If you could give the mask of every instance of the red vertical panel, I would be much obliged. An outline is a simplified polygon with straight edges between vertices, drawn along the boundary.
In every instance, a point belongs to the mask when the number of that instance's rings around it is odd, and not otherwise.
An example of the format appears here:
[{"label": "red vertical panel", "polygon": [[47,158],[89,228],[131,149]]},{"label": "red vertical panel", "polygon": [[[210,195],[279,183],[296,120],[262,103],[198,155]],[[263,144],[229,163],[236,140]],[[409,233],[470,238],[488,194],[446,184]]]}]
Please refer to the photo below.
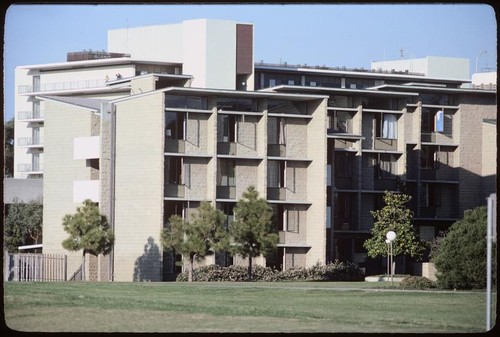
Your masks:
[{"label": "red vertical panel", "polygon": [[252,74],[253,70],[253,26],[246,24],[237,24],[236,27],[236,74]]}]

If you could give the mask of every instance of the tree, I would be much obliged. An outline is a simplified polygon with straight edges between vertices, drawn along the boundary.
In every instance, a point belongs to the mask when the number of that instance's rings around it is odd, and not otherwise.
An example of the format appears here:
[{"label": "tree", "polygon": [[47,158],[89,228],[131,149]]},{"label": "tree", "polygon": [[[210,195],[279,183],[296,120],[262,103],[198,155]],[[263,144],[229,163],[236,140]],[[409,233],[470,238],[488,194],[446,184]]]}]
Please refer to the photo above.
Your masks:
[{"label": "tree", "polygon": [[43,205],[37,201],[32,200],[27,203],[25,203],[15,200],[14,203],[6,206],[6,216],[4,222],[4,246],[10,254],[17,252],[18,246],[25,244],[30,237],[36,245],[41,240],[43,220]]},{"label": "tree", "polygon": [[248,257],[248,280],[251,281],[252,267],[252,258],[262,255],[267,256],[276,249],[279,238],[277,234],[273,232],[271,219],[273,214],[271,207],[267,204],[266,200],[259,197],[258,191],[252,186],[250,186],[239,201],[234,209],[235,220],[231,225],[229,230],[231,238],[233,242],[232,251],[240,255],[245,258]]},{"label": "tree", "polygon": [[114,235],[108,224],[106,217],[100,214],[99,209],[97,204],[88,199],[83,202],[81,207],[77,207],[76,214],[68,214],[63,217],[63,228],[70,236],[62,242],[62,246],[69,251],[76,251],[83,250],[82,275],[85,280],[85,259],[87,252],[97,257],[100,253],[106,255],[111,251],[114,241]]},{"label": "tree", "polygon": [[201,203],[193,217],[192,221],[187,221],[175,214],[169,218],[169,222],[161,232],[161,244],[165,250],[173,249],[178,253],[182,255],[183,259],[188,261],[188,281],[192,282],[193,278],[194,260],[199,260],[218,251],[224,250],[227,245],[227,234],[224,228],[225,216],[220,210],[214,209],[208,201],[201,202]]},{"label": "tree", "polygon": [[394,231],[397,235],[393,243],[393,254],[396,256],[402,254],[411,256],[420,259],[426,247],[424,243],[418,237],[411,223],[413,215],[412,211],[404,205],[411,200],[411,195],[391,193],[386,191],[383,198],[386,205],[382,209],[370,212],[375,220],[374,224],[371,230],[372,237],[365,241],[363,246],[367,249],[367,253],[369,257],[387,256],[386,232],[390,231]]},{"label": "tree", "polygon": [[12,118],[6,122],[4,126],[5,135],[4,144],[4,162],[5,166],[4,171],[4,177],[13,177],[14,159],[14,118]]},{"label": "tree", "polygon": [[455,222],[444,236],[439,238],[439,243],[433,246],[431,252],[431,262],[434,263],[437,270],[437,282],[439,287],[451,289],[483,289],[486,285],[486,239],[487,211],[486,207],[482,206],[464,212],[464,218]]}]

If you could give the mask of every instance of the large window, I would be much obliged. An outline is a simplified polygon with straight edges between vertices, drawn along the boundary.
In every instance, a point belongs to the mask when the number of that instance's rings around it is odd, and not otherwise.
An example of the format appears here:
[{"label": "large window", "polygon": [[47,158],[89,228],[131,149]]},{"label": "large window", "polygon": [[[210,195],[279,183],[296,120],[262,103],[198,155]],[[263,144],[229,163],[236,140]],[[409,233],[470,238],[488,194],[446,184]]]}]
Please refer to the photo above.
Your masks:
[{"label": "large window", "polygon": [[268,143],[273,144],[286,145],[286,122],[285,118],[268,117]]},{"label": "large window", "polygon": [[217,132],[219,142],[237,142],[237,127],[238,125],[237,120],[237,116],[233,115],[227,115],[219,114],[218,117],[218,134]]},{"label": "large window", "polygon": [[378,179],[396,179],[397,175],[397,157],[393,154],[387,154],[379,153],[377,160],[377,167],[376,165]]},{"label": "large window", "polygon": [[374,119],[375,137],[387,139],[397,139],[397,119],[396,115],[392,114],[387,114],[375,113]]},{"label": "large window", "polygon": [[165,95],[165,108],[177,108],[194,109],[198,109],[207,110],[207,98],[198,96],[178,95]]},{"label": "large window", "polygon": [[273,187],[273,188],[277,187],[281,188],[285,187],[285,170],[286,168],[285,161],[281,161],[269,160],[268,163],[268,168],[267,181],[268,187]]},{"label": "large window", "polygon": [[165,135],[167,139],[175,139],[180,140],[184,139],[185,131],[185,113],[179,112],[167,111],[165,115],[165,119],[166,129]]},{"label": "large window", "polygon": [[441,205],[441,194],[438,185],[434,184],[422,183],[420,186],[420,207],[437,207]]},{"label": "large window", "polygon": [[235,160],[225,159],[218,159],[217,182],[217,186],[236,186],[235,181]]},{"label": "large window", "polygon": [[217,110],[238,111],[246,111],[253,112],[258,111],[258,101],[250,98],[217,98]]},{"label": "large window", "polygon": [[351,178],[353,174],[353,168],[354,154],[346,152],[336,152],[334,161],[335,165],[335,176],[338,177],[347,178]]}]

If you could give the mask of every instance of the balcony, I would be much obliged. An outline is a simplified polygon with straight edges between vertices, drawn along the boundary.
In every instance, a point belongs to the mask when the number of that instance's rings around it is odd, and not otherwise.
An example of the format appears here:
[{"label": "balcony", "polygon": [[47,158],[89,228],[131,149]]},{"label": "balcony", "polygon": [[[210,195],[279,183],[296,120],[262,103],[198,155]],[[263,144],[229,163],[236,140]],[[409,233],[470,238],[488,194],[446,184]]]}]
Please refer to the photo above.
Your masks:
[{"label": "balcony", "polygon": [[96,79],[94,80],[83,80],[79,81],[63,82],[49,83],[41,84],[38,88],[31,85],[22,85],[18,86],[18,94],[24,94],[38,92],[58,91],[77,90],[85,89],[102,88],[106,87],[106,79]]},{"label": "balcony", "polygon": [[19,111],[17,120],[19,121],[32,122],[43,122],[44,120],[44,114],[40,112],[28,111]]},{"label": "balcony", "polygon": [[42,140],[38,138],[27,137],[17,138],[17,146],[23,147],[34,148],[43,148],[43,142]]},{"label": "balcony", "polygon": [[234,142],[218,142],[217,145],[217,154],[226,155],[236,155],[237,153],[237,144]]},{"label": "balcony", "polygon": [[395,139],[379,138],[375,138],[374,143],[374,150],[391,151],[397,151],[397,140]]},{"label": "balcony", "polygon": [[185,185],[173,184],[166,184],[165,187],[165,197],[184,198],[186,193],[185,194],[185,189],[186,189]]},{"label": "balcony", "polygon": [[286,146],[282,144],[268,144],[267,155],[271,157],[286,157]]},{"label": "balcony", "polygon": [[91,137],[78,137],[74,138],[74,159],[95,159],[100,158],[100,136],[93,136]]},{"label": "balcony", "polygon": [[174,153],[185,153],[185,145],[186,141],[185,140],[173,139],[166,139],[165,144],[165,152]]},{"label": "balcony", "polygon": [[450,146],[456,145],[453,139],[451,134],[449,134],[438,132],[422,132],[421,135],[421,139],[422,143],[436,144],[443,145],[452,145]]},{"label": "balcony", "polygon": [[278,233],[279,239],[278,244],[283,247],[308,247],[310,246],[305,243],[305,238],[304,234],[297,233],[288,231],[279,231]]},{"label": "balcony", "polygon": [[43,165],[39,164],[38,165],[26,164],[18,164],[17,166],[17,170],[18,172],[34,174],[38,174],[43,173]]},{"label": "balcony", "polygon": [[236,187],[234,186],[217,186],[216,191],[216,198],[219,199],[236,199]]},{"label": "balcony", "polygon": [[280,187],[268,187],[267,190],[267,199],[270,200],[274,200],[285,201],[286,199],[286,188]]}]

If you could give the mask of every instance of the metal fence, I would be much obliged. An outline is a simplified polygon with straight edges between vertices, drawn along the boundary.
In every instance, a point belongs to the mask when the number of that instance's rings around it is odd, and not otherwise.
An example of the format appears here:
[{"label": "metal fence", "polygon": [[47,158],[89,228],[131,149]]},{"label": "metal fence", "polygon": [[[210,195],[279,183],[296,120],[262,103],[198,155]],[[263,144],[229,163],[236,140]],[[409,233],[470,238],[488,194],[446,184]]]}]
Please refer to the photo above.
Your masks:
[{"label": "metal fence", "polygon": [[11,262],[13,263],[13,267],[10,271],[9,276],[9,280],[18,281],[67,281],[67,256],[58,254],[11,254]]}]

